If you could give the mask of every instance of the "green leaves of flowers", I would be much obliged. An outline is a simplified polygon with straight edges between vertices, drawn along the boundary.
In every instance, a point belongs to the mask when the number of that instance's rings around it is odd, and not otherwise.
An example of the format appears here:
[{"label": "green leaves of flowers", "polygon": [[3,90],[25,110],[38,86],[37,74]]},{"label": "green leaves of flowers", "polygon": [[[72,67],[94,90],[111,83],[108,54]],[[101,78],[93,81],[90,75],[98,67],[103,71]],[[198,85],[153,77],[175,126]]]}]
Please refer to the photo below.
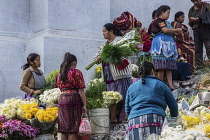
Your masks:
[{"label": "green leaves of flowers", "polygon": [[106,83],[102,80],[104,79],[96,79],[92,81],[91,80],[88,86],[88,88],[85,92],[86,97],[88,101],[87,102],[87,108],[90,109],[99,108],[103,107],[103,97],[102,92],[105,91],[106,91]]},{"label": "green leaves of flowers", "polygon": [[107,43],[104,47],[103,50],[103,51],[100,56],[103,62],[105,63],[120,64],[122,62],[122,58],[125,57],[131,56],[132,55],[132,51],[130,47],[126,46],[121,46],[120,44],[112,45]]},{"label": "green leaves of flowers", "polygon": [[59,72],[59,70],[54,70],[51,72],[50,73],[45,79],[46,81],[46,89],[50,89],[55,88],[53,87],[55,83],[56,85],[56,77]]}]

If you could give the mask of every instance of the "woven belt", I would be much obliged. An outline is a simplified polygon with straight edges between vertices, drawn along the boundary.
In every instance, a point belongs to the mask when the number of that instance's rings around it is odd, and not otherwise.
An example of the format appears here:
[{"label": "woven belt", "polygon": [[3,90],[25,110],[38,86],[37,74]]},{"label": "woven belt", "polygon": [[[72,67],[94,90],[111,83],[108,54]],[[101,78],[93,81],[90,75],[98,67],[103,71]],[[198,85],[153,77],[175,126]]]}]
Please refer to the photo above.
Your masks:
[{"label": "woven belt", "polygon": [[130,130],[133,129],[146,127],[157,126],[162,127],[162,124],[158,123],[141,123],[143,124],[139,124],[133,125],[127,128],[126,133]]}]

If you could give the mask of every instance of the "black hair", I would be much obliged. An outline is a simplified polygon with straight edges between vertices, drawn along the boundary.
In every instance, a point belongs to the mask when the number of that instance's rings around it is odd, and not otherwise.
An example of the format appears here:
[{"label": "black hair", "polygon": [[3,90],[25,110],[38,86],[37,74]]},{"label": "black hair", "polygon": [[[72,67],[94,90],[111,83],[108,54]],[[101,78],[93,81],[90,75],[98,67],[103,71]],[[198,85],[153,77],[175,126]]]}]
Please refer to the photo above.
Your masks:
[{"label": "black hair", "polygon": [[167,12],[165,11],[170,10],[170,7],[167,5],[163,5],[161,6],[157,9],[157,13],[156,16],[159,17],[162,13],[163,12]]},{"label": "black hair", "polygon": [[117,29],[115,25],[111,23],[107,23],[102,27],[105,27],[107,31],[111,31],[112,30],[114,35],[118,36],[122,36],[122,34],[119,29]]},{"label": "black hair", "polygon": [[152,63],[145,61],[144,61],[140,64],[139,71],[139,75],[142,79],[142,84],[145,84],[145,79],[143,78],[147,75],[150,75],[152,70],[154,70],[154,65]]},{"label": "black hair", "polygon": [[183,15],[184,15],[184,12],[180,11],[176,13],[174,19],[176,21],[177,21],[177,17],[178,18]]},{"label": "black hair", "polygon": [[152,17],[154,20],[156,16],[157,18],[157,10],[154,10],[152,13]]},{"label": "black hair", "polygon": [[27,63],[22,66],[21,68],[24,70],[30,67],[31,66],[30,62],[33,62],[36,58],[40,56],[39,54],[34,53],[30,53],[27,58]]},{"label": "black hair", "polygon": [[71,66],[73,61],[76,61],[77,63],[77,59],[76,56],[70,53],[70,52],[66,52],[68,53],[65,53],[63,61],[61,65],[60,66],[60,81],[65,82],[67,81],[67,75],[68,71]]}]

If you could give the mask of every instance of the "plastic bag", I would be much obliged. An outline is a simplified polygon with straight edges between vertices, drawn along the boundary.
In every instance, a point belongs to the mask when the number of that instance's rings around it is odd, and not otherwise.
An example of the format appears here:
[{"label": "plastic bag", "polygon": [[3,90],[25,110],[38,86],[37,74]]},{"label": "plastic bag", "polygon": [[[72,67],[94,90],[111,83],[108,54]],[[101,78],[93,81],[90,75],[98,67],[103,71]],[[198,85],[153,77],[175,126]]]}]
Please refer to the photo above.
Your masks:
[{"label": "plastic bag", "polygon": [[81,135],[88,135],[92,134],[92,131],[89,120],[87,116],[87,114],[82,114],[82,116],[79,128],[78,134]]}]

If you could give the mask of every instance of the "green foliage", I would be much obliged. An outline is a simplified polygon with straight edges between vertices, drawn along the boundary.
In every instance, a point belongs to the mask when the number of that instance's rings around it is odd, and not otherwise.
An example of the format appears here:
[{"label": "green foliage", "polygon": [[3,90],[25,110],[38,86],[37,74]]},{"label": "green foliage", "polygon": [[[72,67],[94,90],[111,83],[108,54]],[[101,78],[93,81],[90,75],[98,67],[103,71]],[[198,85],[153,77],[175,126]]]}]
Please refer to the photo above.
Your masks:
[{"label": "green foliage", "polygon": [[101,72],[96,72],[95,74],[95,78],[100,79],[98,78],[102,78]]},{"label": "green foliage", "polygon": [[107,44],[104,46],[103,51],[100,56],[103,62],[105,63],[120,64],[122,62],[122,58],[125,57],[131,56],[132,55],[132,51],[131,48],[130,48],[126,46],[121,46],[120,44],[112,45],[107,43]]},{"label": "green foliage", "polygon": [[140,52],[138,55],[139,57],[136,63],[138,65],[142,64],[140,63],[144,61],[151,62],[152,62],[152,57],[150,53],[148,52]]},{"label": "green foliage", "polygon": [[59,71],[60,70],[52,70],[54,71],[50,72],[49,76],[48,74],[46,78],[45,76],[46,84],[45,89],[50,89],[54,88],[54,87],[56,83],[56,76],[58,75]]},{"label": "green foliage", "polygon": [[85,92],[86,97],[88,101],[87,104],[87,108],[90,109],[99,108],[103,107],[103,97],[102,92],[105,91],[106,91],[106,83],[101,79],[96,79],[92,81],[90,81],[89,85],[88,83],[88,88]]}]

